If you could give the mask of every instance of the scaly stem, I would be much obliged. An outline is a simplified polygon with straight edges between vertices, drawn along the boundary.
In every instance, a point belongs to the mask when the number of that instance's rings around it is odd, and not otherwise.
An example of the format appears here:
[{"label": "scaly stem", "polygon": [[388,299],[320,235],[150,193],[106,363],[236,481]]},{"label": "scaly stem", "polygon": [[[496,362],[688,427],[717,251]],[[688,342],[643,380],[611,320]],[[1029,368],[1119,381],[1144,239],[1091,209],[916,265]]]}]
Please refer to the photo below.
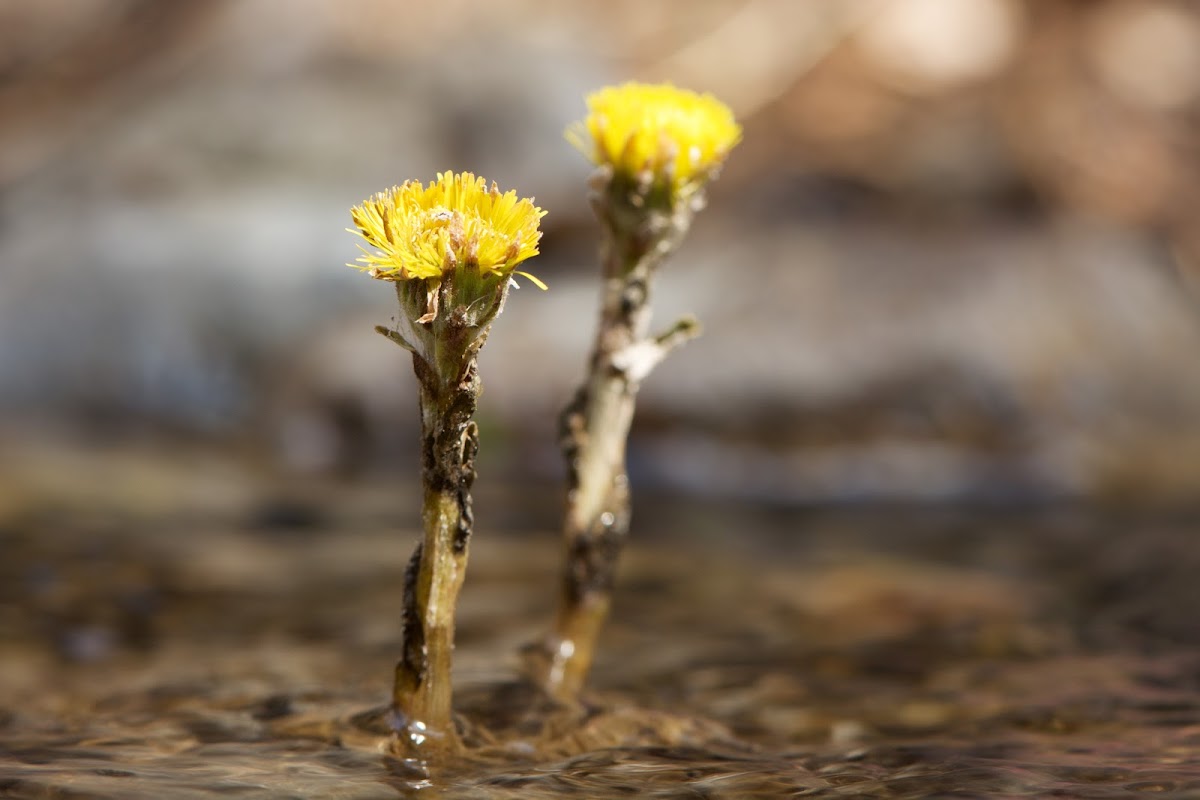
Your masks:
[{"label": "scaly stem", "polygon": [[455,750],[459,745],[452,718],[450,678],[457,598],[464,579],[473,520],[470,491],[475,476],[474,461],[478,446],[477,428],[472,419],[480,386],[475,359],[481,338],[465,349],[437,347],[432,364],[414,352],[414,366],[419,381],[422,425],[423,540],[415,550],[406,572],[404,600],[404,647],[396,669],[392,702],[400,751],[430,754]]},{"label": "scaly stem", "polygon": [[649,296],[654,272],[685,231],[690,220],[690,208],[667,217],[615,206],[611,191],[595,205],[609,232],[603,257],[605,284],[601,312],[587,379],[560,418],[561,443],[568,466],[567,506],[564,520],[565,562],[558,610],[552,633],[532,651],[531,670],[550,694],[566,702],[575,699],[582,688],[593,661],[597,639],[609,612],[618,558],[630,525],[630,498],[626,467],[626,445],[640,382],[670,350],[699,333],[695,319],[685,318],[659,337],[647,338],[650,316]]}]

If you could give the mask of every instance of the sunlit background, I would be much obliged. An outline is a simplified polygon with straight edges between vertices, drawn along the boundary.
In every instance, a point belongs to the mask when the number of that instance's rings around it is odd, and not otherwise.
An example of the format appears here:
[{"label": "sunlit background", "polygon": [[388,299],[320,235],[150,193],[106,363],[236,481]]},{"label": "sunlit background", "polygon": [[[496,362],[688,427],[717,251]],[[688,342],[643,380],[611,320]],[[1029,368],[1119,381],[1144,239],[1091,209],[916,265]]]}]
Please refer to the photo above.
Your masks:
[{"label": "sunlit background", "polygon": [[[455,696],[464,718],[519,745],[522,761],[473,762],[474,798],[609,797],[606,789],[657,780],[655,796],[782,797],[823,784],[831,796],[988,796],[1197,791],[1200,406],[1200,4],[1189,0],[427,0],[0,0],[0,752],[0,795],[102,797],[385,797],[414,776],[378,754],[383,732],[355,722],[385,701],[401,639],[402,574],[420,529],[416,389],[409,356],[372,331],[397,313],[392,288],[345,265],[357,255],[349,207],[396,183],[469,169],[547,208],[541,256],[524,265],[550,287],[514,290],[482,354],[481,442],[470,569],[458,609]],[[746,129],[681,250],[663,269],[654,300],[656,328],[693,311],[705,333],[662,363],[644,384],[629,450],[634,519],[591,684],[600,699],[568,741],[528,742],[512,721],[545,722],[547,710],[512,689],[520,648],[548,630],[558,590],[563,471],[555,418],[583,376],[598,303],[597,228],[586,199],[587,163],[562,137],[593,89],[630,78],[712,92],[734,109]]]},{"label": "sunlit background", "polygon": [[663,80],[714,93],[734,107],[746,131],[684,248],[664,272],[655,303],[660,323],[694,310],[707,332],[661,367],[645,385],[630,458],[635,481],[658,488],[782,502],[975,499],[1020,502],[1067,495],[1184,499],[1200,488],[1200,333],[1193,271],[1200,256],[1195,121],[1200,109],[1200,15],[1193,4],[1161,0],[942,0],[424,3],[375,0],[48,0],[0,3],[0,422],[7,473],[38,462],[45,450],[123,446],[226,449],[283,474],[346,476],[415,472],[416,396],[406,356],[370,331],[395,313],[390,289],[343,265],[356,255],[347,208],[381,188],[446,169],[474,170],[548,208],[542,251],[532,268],[551,288],[516,292],[483,354],[486,469],[549,484],[560,476],[553,417],[582,375],[596,303],[595,229],[585,198],[586,163],[561,137],[592,88],[626,79]]}]

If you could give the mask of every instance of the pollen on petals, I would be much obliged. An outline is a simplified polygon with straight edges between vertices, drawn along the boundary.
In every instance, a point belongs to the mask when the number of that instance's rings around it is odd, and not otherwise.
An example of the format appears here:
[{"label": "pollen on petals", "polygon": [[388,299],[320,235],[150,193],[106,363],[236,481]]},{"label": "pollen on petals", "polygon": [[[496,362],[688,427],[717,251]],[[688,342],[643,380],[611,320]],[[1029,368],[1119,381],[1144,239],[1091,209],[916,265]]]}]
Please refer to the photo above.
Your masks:
[{"label": "pollen on petals", "polygon": [[516,266],[539,253],[540,219],[547,213],[534,205],[532,199],[518,198],[515,191],[501,193],[496,185],[470,173],[443,172],[427,186],[414,180],[378,193],[350,210],[355,227],[348,230],[359,235],[370,248],[359,245],[362,254],[353,265],[376,278],[393,281],[437,278],[461,266],[478,269],[481,274],[511,275]]}]

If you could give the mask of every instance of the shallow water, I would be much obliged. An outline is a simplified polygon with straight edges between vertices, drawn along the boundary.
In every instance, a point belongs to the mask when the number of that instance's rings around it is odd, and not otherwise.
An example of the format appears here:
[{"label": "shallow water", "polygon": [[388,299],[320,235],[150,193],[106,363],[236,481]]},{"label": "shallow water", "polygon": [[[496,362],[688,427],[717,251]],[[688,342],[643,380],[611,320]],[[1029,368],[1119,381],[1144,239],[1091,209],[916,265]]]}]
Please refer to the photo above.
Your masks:
[{"label": "shallow water", "polygon": [[[456,703],[469,753],[437,771],[384,753],[388,730],[380,712],[398,645],[399,579],[414,536],[401,531],[405,494],[382,488],[355,494],[292,492],[241,509],[124,511],[120,504],[26,507],[2,521],[0,579],[0,796],[27,798],[320,798],[757,797],[1200,796],[1200,566],[1193,513],[1120,513],[1074,508],[1017,512],[989,509],[787,510],[641,496],[616,606],[584,708],[558,709],[520,681],[518,651],[548,620],[557,544],[551,533],[517,535],[479,525],[460,613]],[[540,492],[505,489],[478,498],[502,524],[553,518]]]}]

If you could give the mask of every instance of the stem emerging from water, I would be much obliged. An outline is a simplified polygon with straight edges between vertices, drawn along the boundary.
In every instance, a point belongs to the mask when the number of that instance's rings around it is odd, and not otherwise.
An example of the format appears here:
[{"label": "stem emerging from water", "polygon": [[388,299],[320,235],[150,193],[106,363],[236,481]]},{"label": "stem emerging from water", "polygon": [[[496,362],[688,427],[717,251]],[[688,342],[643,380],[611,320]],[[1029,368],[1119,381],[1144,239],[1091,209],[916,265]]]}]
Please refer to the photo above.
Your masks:
[{"label": "stem emerging from water", "polygon": [[[414,369],[418,380],[422,431],[421,446],[423,493],[423,538],[411,557],[405,576],[402,655],[396,666],[392,702],[398,749],[406,753],[434,754],[457,750],[459,743],[452,719],[451,670],[457,600],[466,571],[473,516],[470,491],[475,478],[475,458],[478,448],[478,430],[473,418],[481,386],[477,365],[478,352],[486,339],[488,328],[504,301],[501,286],[489,314],[467,325],[460,312],[444,313],[427,328],[412,325],[407,338],[382,328],[378,331],[413,352]],[[449,297],[445,284],[439,289],[444,303]],[[402,310],[412,300],[401,293]]]},{"label": "stem emerging from water", "polygon": [[665,333],[649,338],[651,282],[657,269],[687,231],[695,206],[689,204],[668,212],[630,201],[632,188],[601,172],[593,204],[608,233],[603,249],[604,293],[588,377],[560,418],[561,445],[568,465],[568,495],[564,522],[565,560],[558,610],[553,630],[543,643],[532,648],[530,665],[536,679],[555,697],[568,702],[578,697],[592,664],[599,634],[609,612],[619,555],[630,526],[630,495],[626,469],[626,445],[641,381],[672,349],[699,334],[699,325],[692,316],[680,320]]}]

